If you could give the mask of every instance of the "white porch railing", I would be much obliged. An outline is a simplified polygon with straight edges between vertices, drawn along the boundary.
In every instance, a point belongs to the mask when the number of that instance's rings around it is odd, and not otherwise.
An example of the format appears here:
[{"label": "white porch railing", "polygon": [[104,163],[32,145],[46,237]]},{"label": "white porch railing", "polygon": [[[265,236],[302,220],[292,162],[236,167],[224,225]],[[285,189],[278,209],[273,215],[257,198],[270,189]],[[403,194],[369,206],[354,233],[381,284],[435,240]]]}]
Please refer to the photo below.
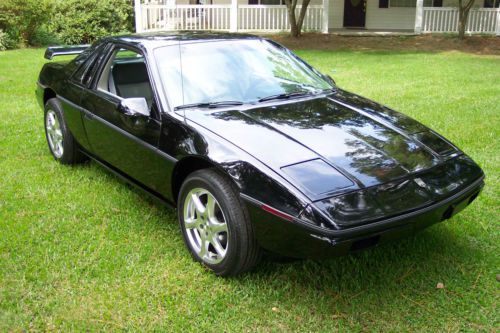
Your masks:
[{"label": "white porch railing", "polygon": [[[238,5],[238,30],[249,31],[282,31],[291,29],[288,19],[287,7],[282,5]],[[319,5],[309,5],[306,14],[304,21],[303,28],[304,31],[321,31],[322,25],[323,6]],[[298,18],[301,6],[297,6],[297,16]]]},{"label": "white porch railing", "polygon": [[230,30],[230,15],[231,5],[174,5],[176,6],[143,4],[142,7],[142,24],[141,31],[170,30]]},{"label": "white porch railing", "polygon": [[[422,33],[453,33],[458,31],[459,12],[458,8],[450,7],[424,7],[423,12]],[[468,22],[466,26],[466,33],[473,34],[500,34],[500,9],[482,8],[477,9],[471,9],[469,15]]]},{"label": "white porch railing", "polygon": [[[238,5],[234,4],[220,5],[180,5],[162,4],[142,3],[138,6],[139,1],[136,1],[136,30],[139,32],[161,30],[214,30],[237,31],[284,31],[290,29],[286,6],[276,5]],[[309,5],[306,14],[303,26],[303,31],[323,31],[323,5]],[[297,16],[301,7],[297,6]]]}]

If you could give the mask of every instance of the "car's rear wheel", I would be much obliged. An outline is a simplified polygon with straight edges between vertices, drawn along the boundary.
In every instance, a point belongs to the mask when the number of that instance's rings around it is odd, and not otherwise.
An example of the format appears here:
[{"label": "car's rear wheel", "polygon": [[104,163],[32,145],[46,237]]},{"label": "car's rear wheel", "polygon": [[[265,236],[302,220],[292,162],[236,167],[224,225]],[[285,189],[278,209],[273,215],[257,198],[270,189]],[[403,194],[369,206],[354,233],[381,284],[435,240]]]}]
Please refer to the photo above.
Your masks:
[{"label": "car's rear wheel", "polygon": [[223,276],[233,276],[249,270],[257,264],[261,256],[261,250],[255,239],[246,208],[240,200],[237,192],[228,179],[214,170],[210,169],[204,169],[193,173],[185,180],[181,188],[178,200],[178,216],[185,243],[194,259],[202,263],[218,275]]},{"label": "car's rear wheel", "polygon": [[44,116],[44,120],[46,137],[49,149],[55,160],[63,164],[74,164],[82,162],[86,160],[86,156],[80,151],[77,143],[69,130],[65,121],[61,106],[56,98],[52,98],[45,103]]}]

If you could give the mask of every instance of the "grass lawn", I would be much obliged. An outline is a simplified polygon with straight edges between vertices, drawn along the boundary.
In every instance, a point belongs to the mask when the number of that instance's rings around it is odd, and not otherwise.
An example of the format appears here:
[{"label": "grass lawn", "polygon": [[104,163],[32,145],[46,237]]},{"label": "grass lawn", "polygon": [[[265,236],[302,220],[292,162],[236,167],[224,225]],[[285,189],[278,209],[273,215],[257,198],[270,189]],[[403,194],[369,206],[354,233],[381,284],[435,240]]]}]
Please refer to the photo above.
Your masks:
[{"label": "grass lawn", "polygon": [[[253,272],[239,278],[227,279],[217,278],[192,261],[184,247],[174,211],[156,204],[144,195],[126,186],[95,163],[72,167],[59,166],[50,156],[44,137],[42,115],[34,96],[36,78],[44,61],[42,49],[0,52],[0,331],[41,330],[140,330],[227,331],[437,331],[498,331],[500,325],[498,304],[500,284],[495,278],[500,272],[499,222],[500,108],[500,57],[468,54],[458,52],[430,53],[328,51],[300,50],[299,54],[325,73],[331,74],[340,86],[374,99],[412,116],[441,133],[465,151],[484,168],[487,178],[485,190],[472,206],[446,223],[437,225],[411,238],[346,257],[322,261],[300,261],[288,264],[264,262]],[[444,283],[444,289],[436,289],[438,283]]]}]

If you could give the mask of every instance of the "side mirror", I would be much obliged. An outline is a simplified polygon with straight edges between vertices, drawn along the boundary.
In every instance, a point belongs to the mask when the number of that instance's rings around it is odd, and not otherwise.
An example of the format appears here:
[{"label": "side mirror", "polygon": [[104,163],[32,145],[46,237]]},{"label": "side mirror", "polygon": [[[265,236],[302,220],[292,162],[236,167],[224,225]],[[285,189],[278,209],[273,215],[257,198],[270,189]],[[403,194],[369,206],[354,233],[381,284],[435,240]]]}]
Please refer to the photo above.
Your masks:
[{"label": "side mirror", "polygon": [[118,106],[118,111],[126,115],[131,116],[141,116],[150,117],[150,110],[147,103],[146,99],[141,97],[142,98],[128,98],[121,100]]}]

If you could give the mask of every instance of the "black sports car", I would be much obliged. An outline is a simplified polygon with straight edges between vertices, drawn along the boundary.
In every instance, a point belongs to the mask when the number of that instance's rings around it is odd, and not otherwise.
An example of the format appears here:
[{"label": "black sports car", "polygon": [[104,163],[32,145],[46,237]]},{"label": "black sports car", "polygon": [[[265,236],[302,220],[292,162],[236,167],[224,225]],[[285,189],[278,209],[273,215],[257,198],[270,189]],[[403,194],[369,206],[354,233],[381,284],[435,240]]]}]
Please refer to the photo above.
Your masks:
[{"label": "black sports car", "polygon": [[72,164],[91,158],[163,202],[177,207],[180,226],[187,246],[192,256],[219,275],[235,275],[254,267],[264,250],[284,256],[300,258],[320,258],[360,250],[416,231],[449,218],[470,204],[478,195],[483,185],[483,172],[470,158],[443,137],[409,117],[367,99],[340,89],[329,76],[323,75],[284,47],[270,40],[250,35],[182,32],[145,34],[105,38],[89,46],[47,48],[46,58],[64,54],[79,54],[73,61],[46,63],[40,74],[36,93],[40,105],[44,108],[46,136],[51,153],[59,163]]}]

